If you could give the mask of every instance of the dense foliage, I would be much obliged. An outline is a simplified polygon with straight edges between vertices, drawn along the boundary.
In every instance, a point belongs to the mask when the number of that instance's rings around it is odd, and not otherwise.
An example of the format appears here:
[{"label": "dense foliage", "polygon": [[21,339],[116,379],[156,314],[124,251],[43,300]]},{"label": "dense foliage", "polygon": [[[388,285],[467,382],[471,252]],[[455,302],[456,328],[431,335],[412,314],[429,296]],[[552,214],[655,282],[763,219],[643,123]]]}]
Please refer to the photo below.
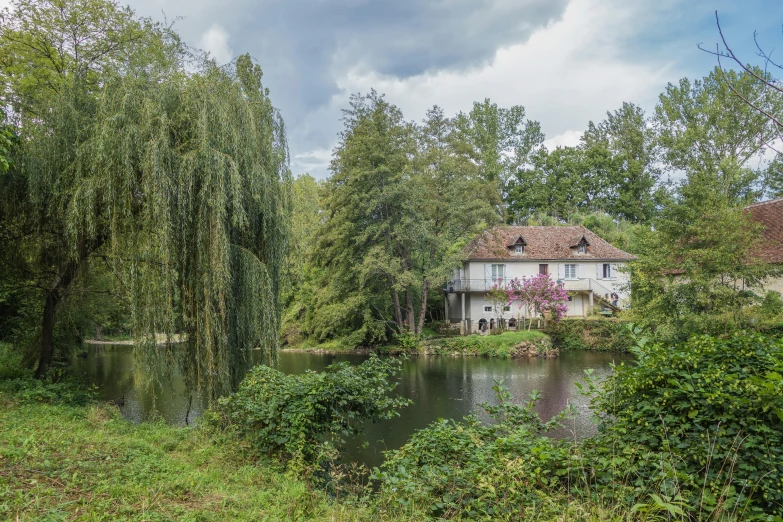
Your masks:
[{"label": "dense foliage", "polygon": [[[279,320],[278,294],[287,245],[289,212],[288,157],[284,125],[261,82],[262,72],[246,54],[225,70],[197,57],[185,66],[190,55],[170,28],[140,18],[109,0],[62,2],[18,0],[8,14],[0,39],[0,50],[5,58],[1,71],[10,91],[5,99],[13,108],[21,144],[12,170],[0,178],[2,237],[8,243],[0,259],[22,289],[35,301],[39,320],[37,377],[45,377],[55,357],[64,357],[65,344],[56,339],[56,325],[64,306],[75,306],[96,291],[114,294],[126,302],[133,336],[150,357],[168,356],[165,350],[156,350],[157,334],[183,333],[189,355],[184,368],[189,385],[204,385],[212,397],[224,392],[239,380],[250,348],[262,349],[270,361],[275,361]],[[101,276],[112,280],[109,285],[91,286]]]},{"label": "dense foliage", "polygon": [[376,421],[397,416],[398,410],[407,404],[407,400],[393,395],[396,384],[393,378],[400,372],[400,359],[382,359],[372,357],[362,364],[353,366],[348,362],[332,364],[322,372],[308,372],[298,375],[288,375],[263,365],[256,366],[249,372],[236,393],[219,400],[216,422],[224,426],[233,427],[259,450],[292,461],[294,466],[318,460],[329,447],[339,446],[343,442],[341,437],[358,433],[361,428],[360,421]]},{"label": "dense foliage", "polygon": [[593,402],[594,409],[603,415],[600,434],[586,445],[598,456],[595,462],[599,483],[607,486],[627,476],[636,484],[660,483],[662,492],[672,498],[678,493],[690,511],[737,513],[744,519],[761,512],[783,516],[783,342],[752,334],[737,334],[726,340],[698,336],[681,345],[645,344],[633,350],[638,360],[632,365],[621,365],[601,387]]},{"label": "dense foliage", "polygon": [[553,344],[559,348],[567,350],[591,350],[617,352],[628,352],[634,344],[632,324],[622,320],[602,319],[583,319],[575,318],[564,321],[548,323],[544,332],[550,336]]},{"label": "dense foliage", "polygon": [[541,503],[546,491],[559,483],[568,455],[568,443],[544,435],[560,426],[559,422],[567,416],[566,412],[546,422],[541,421],[533,407],[541,395],[534,393],[525,404],[514,404],[508,390],[501,383],[495,386],[499,405],[481,405],[493,422],[486,422],[472,415],[459,422],[452,420],[441,420],[415,433],[404,447],[387,453],[387,459],[374,475],[381,483],[382,506],[392,512],[396,509],[416,506],[425,509],[429,516],[440,518],[463,518],[489,520],[522,520],[527,509],[535,510],[535,505]]},{"label": "dense foliage", "polygon": [[534,410],[536,395],[524,404],[514,404],[506,389],[497,386],[499,400],[496,406],[484,405],[490,422],[471,416],[460,422],[441,420],[416,433],[402,449],[388,452],[386,462],[374,473],[381,482],[380,507],[384,510],[426,508],[430,516],[452,518],[535,520],[538,512],[551,498],[590,499],[601,505],[625,521],[629,513],[647,521],[670,517],[701,520],[769,520],[783,513],[783,401],[783,342],[748,333],[725,339],[697,337],[679,345],[653,344],[637,337],[634,364],[618,366],[610,378],[599,384],[588,380],[592,406],[601,419],[599,434],[578,443],[544,436],[566,413],[543,423]]}]

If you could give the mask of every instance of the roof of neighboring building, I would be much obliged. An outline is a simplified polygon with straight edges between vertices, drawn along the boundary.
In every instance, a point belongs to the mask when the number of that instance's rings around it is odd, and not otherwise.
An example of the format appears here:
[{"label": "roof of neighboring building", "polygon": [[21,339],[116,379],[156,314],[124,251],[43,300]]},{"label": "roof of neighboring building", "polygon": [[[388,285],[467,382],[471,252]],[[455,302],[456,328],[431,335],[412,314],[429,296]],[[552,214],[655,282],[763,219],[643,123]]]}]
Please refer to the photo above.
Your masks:
[{"label": "roof of neighboring building", "polygon": [[[464,249],[469,259],[493,260],[497,259],[540,260],[571,259],[594,260],[602,259],[613,260],[634,260],[634,256],[613,246],[583,226],[501,226],[486,231],[474,238]],[[520,254],[514,253],[514,245],[518,243],[521,237],[524,243],[524,253]],[[585,253],[579,254],[577,247],[583,241],[587,245]]]},{"label": "roof of neighboring building", "polygon": [[757,203],[749,206],[744,209],[749,212],[752,220],[759,223],[764,227],[762,233],[763,239],[756,253],[765,261],[769,263],[783,263],[783,198]]}]

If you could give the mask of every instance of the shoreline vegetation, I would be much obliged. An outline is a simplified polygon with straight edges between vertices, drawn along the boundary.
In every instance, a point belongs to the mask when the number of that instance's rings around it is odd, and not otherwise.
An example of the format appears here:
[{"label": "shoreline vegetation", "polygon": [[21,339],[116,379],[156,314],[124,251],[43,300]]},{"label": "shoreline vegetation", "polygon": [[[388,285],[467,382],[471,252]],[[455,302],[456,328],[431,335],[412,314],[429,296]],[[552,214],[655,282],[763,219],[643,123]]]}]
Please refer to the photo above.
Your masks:
[{"label": "shoreline vegetation", "polygon": [[555,356],[562,350],[606,351],[628,353],[633,344],[628,321],[603,318],[574,318],[551,323],[541,330],[506,330],[499,334],[480,334],[441,336],[427,329],[419,339],[406,337],[398,338],[397,344],[385,344],[368,347],[361,346],[355,347],[339,339],[315,344],[304,342],[282,347],[280,351],[296,353],[343,354],[398,354],[405,353],[409,355],[457,355],[508,358],[528,356]]},{"label": "shoreline vegetation", "polygon": [[[783,510],[779,482],[783,473],[780,397],[783,347],[782,341],[745,333],[722,339],[698,335],[682,345],[671,346],[636,337],[637,364],[617,366],[612,377],[600,384],[588,377],[583,385],[602,424],[598,435],[578,442],[550,438],[547,434],[569,416],[568,409],[545,423],[534,410],[540,394],[533,393],[527,401],[513,397],[500,382],[496,387],[498,403],[480,405],[496,422],[488,423],[475,416],[451,420],[441,419],[416,432],[403,447],[389,451],[383,464],[367,473],[340,461],[340,437],[352,432],[357,419],[386,418],[403,403],[386,395],[398,374],[400,362],[372,358],[359,366],[339,363],[322,372],[288,376],[261,366],[229,397],[220,401],[196,427],[173,427],[157,421],[134,424],[122,418],[116,407],[95,401],[90,391],[74,381],[48,383],[32,379],[28,372],[7,374],[15,365],[2,366],[0,392],[0,517],[15,519],[164,520],[369,520],[392,521],[433,519],[646,521],[674,519],[723,520],[777,520]],[[318,414],[334,408],[355,412],[347,417]],[[342,403],[334,403],[335,387],[346,391]],[[378,482],[379,488],[368,488],[368,477]]]}]

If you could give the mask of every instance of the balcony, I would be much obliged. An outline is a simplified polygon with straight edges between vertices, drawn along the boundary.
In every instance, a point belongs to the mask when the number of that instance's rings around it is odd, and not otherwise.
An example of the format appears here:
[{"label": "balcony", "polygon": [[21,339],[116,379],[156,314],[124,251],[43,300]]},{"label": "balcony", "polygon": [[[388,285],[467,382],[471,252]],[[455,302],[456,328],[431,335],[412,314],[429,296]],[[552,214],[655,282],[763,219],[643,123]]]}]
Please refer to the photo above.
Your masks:
[{"label": "balcony", "polygon": [[512,279],[508,278],[500,280],[495,280],[491,279],[459,279],[447,282],[444,286],[444,291],[449,293],[456,292],[484,292],[489,291],[494,285],[498,284],[502,287],[506,288]]},{"label": "balcony", "polygon": [[[443,290],[448,293],[473,292],[485,292],[490,290],[494,285],[499,283],[501,287],[507,288],[512,278],[507,278],[500,280],[490,279],[459,279],[450,281],[445,284]],[[583,278],[581,279],[570,279],[562,281],[563,288],[568,291],[577,292],[593,292],[600,295],[604,294],[609,295],[614,291],[597,280],[590,278]]]}]

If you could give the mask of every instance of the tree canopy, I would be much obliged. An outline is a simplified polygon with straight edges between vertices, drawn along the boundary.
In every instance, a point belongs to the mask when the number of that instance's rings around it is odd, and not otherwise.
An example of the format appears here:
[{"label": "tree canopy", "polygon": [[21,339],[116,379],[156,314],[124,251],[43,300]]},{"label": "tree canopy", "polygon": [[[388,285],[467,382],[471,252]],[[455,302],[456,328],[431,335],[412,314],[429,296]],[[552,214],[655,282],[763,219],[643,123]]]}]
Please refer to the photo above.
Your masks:
[{"label": "tree canopy", "polygon": [[[226,390],[240,373],[248,349],[261,348],[271,361],[276,355],[279,310],[277,300],[287,245],[290,177],[284,125],[262,85],[260,68],[247,56],[239,57],[230,70],[202,60],[194,74],[182,68],[186,55],[170,29],[145,22],[110,1],[88,0],[70,2],[18,1],[1,40],[4,55],[13,57],[4,68],[22,139],[15,170],[3,179],[3,226],[15,230],[7,236],[15,242],[18,254],[11,261],[30,278],[43,300],[38,376],[46,375],[56,348],[52,339],[58,309],[64,300],[80,298],[73,285],[101,261],[116,277],[115,289],[129,300],[135,340],[143,347],[154,347],[157,334],[183,333],[186,344],[185,370],[190,385],[204,385],[213,396]],[[85,30],[90,45],[57,47],[58,56],[46,56],[48,72],[23,67],[27,59],[24,39],[39,29],[52,47],[71,27]],[[63,28],[58,9],[69,9],[68,27]],[[171,354],[171,350],[149,349],[147,354]],[[30,28],[29,20],[40,20],[38,28]],[[43,84],[50,92],[39,96]]]}]

